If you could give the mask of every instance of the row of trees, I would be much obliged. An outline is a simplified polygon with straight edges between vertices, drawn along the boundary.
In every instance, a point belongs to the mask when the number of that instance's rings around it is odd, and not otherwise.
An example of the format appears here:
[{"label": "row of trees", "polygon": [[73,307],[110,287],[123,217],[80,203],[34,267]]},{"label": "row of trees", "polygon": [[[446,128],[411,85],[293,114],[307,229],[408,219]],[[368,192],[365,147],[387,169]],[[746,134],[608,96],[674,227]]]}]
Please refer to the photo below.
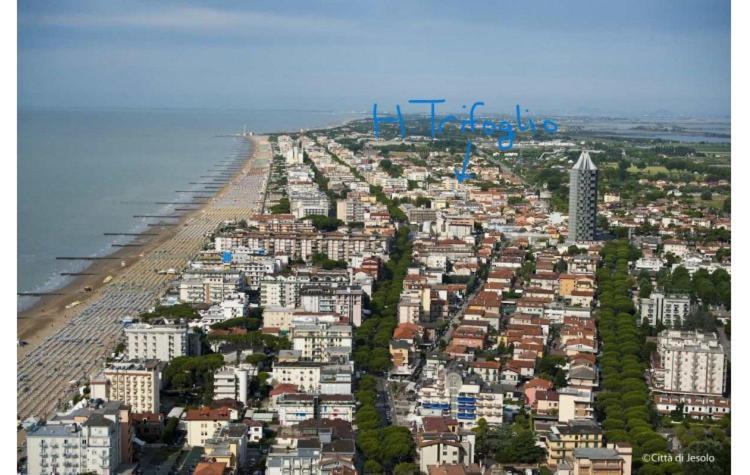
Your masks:
[{"label": "row of trees", "polygon": [[[372,375],[385,373],[392,365],[389,346],[392,335],[397,323],[396,313],[404,278],[411,260],[412,249],[407,226],[402,226],[396,234],[389,260],[384,267],[382,278],[376,284],[368,306],[371,315],[355,330],[355,346],[354,361],[357,368],[368,373],[359,379],[355,396],[360,405],[354,417],[357,428],[357,445],[365,459],[363,470],[365,474],[392,473],[398,475],[413,475],[418,473],[418,467],[413,463],[414,451],[414,441],[408,428],[387,425],[377,408],[377,379]],[[407,218],[399,206],[385,195],[380,187],[371,186],[370,191],[378,201],[386,205],[393,220],[404,223]],[[334,159],[350,168],[354,176],[364,181],[364,177],[355,169],[334,155]]]},{"label": "row of trees", "polygon": [[[355,345],[354,362],[358,369],[369,373],[359,379],[355,396],[360,406],[354,417],[357,428],[357,444],[365,459],[363,467],[365,474],[393,473],[397,475],[412,475],[418,473],[418,467],[412,462],[414,454],[414,444],[411,434],[407,428],[387,425],[377,408],[377,379],[371,374],[382,374],[391,368],[390,340],[397,323],[396,313],[404,278],[411,260],[411,245],[408,226],[403,226],[397,232],[389,260],[384,267],[382,278],[375,285],[372,298],[366,303],[371,315],[355,330]],[[406,216],[395,201],[389,199],[378,186],[370,186],[370,191],[380,203],[386,205],[392,219],[402,223],[408,221]],[[356,178],[365,181],[364,177],[355,169],[332,153],[334,160],[349,168]]]},{"label": "row of trees", "polygon": [[[290,202],[286,193],[287,178],[285,170],[285,158],[279,154],[273,156],[270,184],[274,190],[283,194],[283,196],[276,205],[270,207],[269,210],[272,214],[288,214],[291,212],[290,207]],[[276,138],[272,139],[274,144],[276,143]]]},{"label": "row of trees", "polygon": [[385,471],[410,475],[416,473],[416,466],[408,461],[413,457],[414,444],[410,431],[404,427],[386,425],[386,424],[377,408],[377,379],[371,375],[365,375],[360,379],[355,396],[361,404],[355,415],[355,421],[357,425],[357,444],[365,458],[364,473],[379,474]]},{"label": "row of trees", "polygon": [[355,339],[356,349],[354,355],[355,364],[360,368],[371,373],[383,373],[391,367],[389,344],[394,330],[397,324],[396,314],[404,278],[411,260],[411,246],[408,227],[401,227],[397,233],[390,260],[384,265],[383,279],[377,282],[369,307],[371,314],[355,332]]},{"label": "row of trees", "polygon": [[[600,294],[599,333],[602,349],[599,362],[601,370],[603,391],[597,395],[596,410],[602,419],[602,427],[607,442],[629,442],[633,447],[633,464],[639,464],[644,453],[668,453],[668,441],[654,431],[654,423],[658,417],[651,406],[649,390],[643,378],[647,367],[648,352],[645,345],[645,336],[636,322],[634,309],[630,297],[631,279],[628,274],[628,260],[636,253],[625,241],[614,241],[606,244],[601,252],[605,264],[597,271],[597,283]],[[642,466],[639,473],[670,473],[680,465],[673,467],[669,464]]]}]

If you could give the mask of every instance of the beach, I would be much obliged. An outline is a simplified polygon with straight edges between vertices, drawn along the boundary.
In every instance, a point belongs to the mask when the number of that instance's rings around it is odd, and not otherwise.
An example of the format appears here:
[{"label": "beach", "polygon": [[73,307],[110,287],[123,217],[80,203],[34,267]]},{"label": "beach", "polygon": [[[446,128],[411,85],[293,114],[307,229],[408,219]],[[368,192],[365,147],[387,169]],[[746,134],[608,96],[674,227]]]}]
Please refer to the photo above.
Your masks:
[{"label": "beach", "polygon": [[[84,309],[89,301],[97,298],[100,290],[113,281],[126,269],[139,261],[142,257],[173,237],[189,218],[193,214],[208,205],[203,205],[195,211],[189,212],[181,217],[177,225],[149,229],[146,233],[155,233],[157,236],[137,236],[132,242],[140,242],[144,244],[136,248],[123,246],[108,256],[116,259],[94,260],[80,273],[93,274],[76,276],[66,285],[48,295],[43,296],[31,307],[17,314],[17,338],[27,344],[17,349],[19,357],[29,352],[44,338],[52,334],[74,315]],[[104,280],[111,276],[111,280],[104,284]],[[86,292],[86,288],[92,289]]]},{"label": "beach", "polygon": [[[34,306],[18,314],[18,337],[29,344],[18,348],[18,414],[21,419],[31,416],[46,417],[74,386],[71,382],[88,378],[114,348],[122,333],[121,319],[135,316],[153,306],[176,276],[157,271],[173,269],[179,272],[202,247],[208,234],[224,221],[243,218],[262,211],[271,155],[270,144],[265,136],[250,137],[252,147],[242,167],[205,203],[181,216],[176,225],[148,230],[156,235],[135,238],[144,246],[121,248],[111,255],[117,259],[94,261],[85,272],[97,275],[77,277],[56,295],[41,298]],[[104,284],[107,275],[113,277]],[[211,191],[201,192],[208,196]],[[86,292],[83,287],[92,287]]]}]

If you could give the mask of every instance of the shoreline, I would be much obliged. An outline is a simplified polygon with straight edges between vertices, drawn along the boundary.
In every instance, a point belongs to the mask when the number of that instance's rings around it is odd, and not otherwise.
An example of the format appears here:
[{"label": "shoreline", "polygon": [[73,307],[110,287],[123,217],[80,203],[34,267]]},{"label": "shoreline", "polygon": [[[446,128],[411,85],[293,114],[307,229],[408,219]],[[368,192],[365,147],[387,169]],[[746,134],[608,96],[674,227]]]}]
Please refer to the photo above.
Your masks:
[{"label": "shoreline", "polygon": [[[256,153],[256,143],[251,137],[242,137],[246,142],[247,148],[243,155],[242,166],[238,167],[229,180],[216,190],[196,190],[195,193],[212,196],[205,203],[180,215],[179,219],[171,221],[168,226],[151,226],[134,236],[128,243],[143,243],[137,247],[121,247],[108,254],[104,254],[100,257],[111,257],[116,259],[93,260],[79,272],[97,274],[74,276],[65,285],[49,291],[62,294],[41,296],[29,307],[17,313],[17,339],[25,341],[26,345],[17,347],[17,356],[20,358],[34,349],[39,343],[59,329],[88,306],[93,297],[97,296],[107,285],[117,281],[118,275],[132,266],[162,244],[173,238],[190,220],[204,212],[237,178]],[[157,236],[143,236],[144,233],[155,233]],[[153,224],[162,223],[164,220],[157,220]],[[85,287],[90,287],[91,291],[84,291]],[[121,262],[127,263],[122,267]]]}]

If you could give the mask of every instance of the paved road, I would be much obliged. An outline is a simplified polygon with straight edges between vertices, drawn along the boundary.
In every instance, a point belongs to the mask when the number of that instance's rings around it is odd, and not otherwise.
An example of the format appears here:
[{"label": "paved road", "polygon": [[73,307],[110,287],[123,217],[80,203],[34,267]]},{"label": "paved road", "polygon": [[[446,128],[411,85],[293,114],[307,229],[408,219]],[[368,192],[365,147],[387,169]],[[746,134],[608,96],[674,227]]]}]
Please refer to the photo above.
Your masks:
[{"label": "paved road", "polygon": [[122,335],[121,319],[141,313],[151,307],[166,290],[174,276],[157,274],[154,270],[171,268],[180,269],[202,248],[207,234],[215,230],[223,221],[247,217],[261,210],[271,156],[271,147],[266,137],[253,137],[255,153],[232,182],[201,212],[190,218],[174,238],[164,243],[122,272],[109,284],[76,309],[77,314],[58,331],[17,361],[17,414],[22,419],[33,416],[45,418],[53,412],[59,402],[68,400],[72,394],[71,381],[86,378],[103,365],[105,359]]}]

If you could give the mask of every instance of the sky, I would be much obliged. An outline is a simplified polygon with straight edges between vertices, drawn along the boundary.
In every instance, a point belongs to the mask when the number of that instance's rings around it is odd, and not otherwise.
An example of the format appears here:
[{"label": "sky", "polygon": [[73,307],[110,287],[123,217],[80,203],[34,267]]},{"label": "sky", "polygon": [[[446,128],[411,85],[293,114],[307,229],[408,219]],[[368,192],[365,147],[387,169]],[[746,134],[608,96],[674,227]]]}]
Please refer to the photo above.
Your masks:
[{"label": "sky", "polygon": [[211,1],[69,1],[25,0],[18,3],[18,107],[86,108],[93,107],[260,109],[370,111],[374,102],[386,110],[400,104],[404,112],[423,112],[408,99],[447,99],[443,110],[458,111],[463,104],[484,101],[486,111],[511,113],[517,103],[534,111],[561,114],[610,114],[633,115],[663,113],[697,116],[729,115],[730,111],[730,0],[694,0],[606,2],[596,1],[381,2],[343,1],[233,2]]}]

